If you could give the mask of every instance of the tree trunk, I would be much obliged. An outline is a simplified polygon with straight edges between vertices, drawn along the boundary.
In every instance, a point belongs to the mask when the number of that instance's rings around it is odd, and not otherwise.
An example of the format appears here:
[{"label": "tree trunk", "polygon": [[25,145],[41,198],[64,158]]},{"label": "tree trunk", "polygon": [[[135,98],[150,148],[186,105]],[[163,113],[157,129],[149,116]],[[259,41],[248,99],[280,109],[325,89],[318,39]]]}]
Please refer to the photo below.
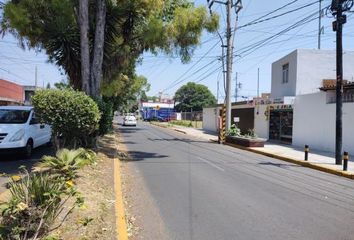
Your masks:
[{"label": "tree trunk", "polygon": [[80,37],[80,48],[81,54],[80,52],[81,60],[81,73],[82,85],[82,89],[87,95],[91,95],[92,93],[90,82],[90,60],[89,37],[89,5],[88,0],[79,0],[79,15]]},{"label": "tree trunk", "polygon": [[100,89],[102,78],[102,69],[104,50],[105,33],[106,15],[106,0],[96,0],[96,24],[95,33],[94,46],[92,62],[91,75],[91,79],[90,79],[92,86],[92,96],[99,98],[100,96]]}]

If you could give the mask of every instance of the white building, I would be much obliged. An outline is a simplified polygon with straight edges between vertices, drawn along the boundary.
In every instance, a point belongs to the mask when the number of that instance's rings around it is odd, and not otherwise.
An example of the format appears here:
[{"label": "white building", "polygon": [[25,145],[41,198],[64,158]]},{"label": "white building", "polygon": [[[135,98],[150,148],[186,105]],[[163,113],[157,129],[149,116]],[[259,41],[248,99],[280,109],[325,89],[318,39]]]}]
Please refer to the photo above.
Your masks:
[{"label": "white building", "polygon": [[[306,143],[315,149],[334,152],[335,150],[335,137],[336,115],[336,105],[333,96],[335,96],[335,86],[332,88],[322,88],[325,90],[323,91],[311,94],[307,94],[296,97],[294,108],[293,139],[293,144],[296,146],[302,146]],[[343,150],[354,154],[354,84],[349,84],[344,86],[343,111]]]},{"label": "white building", "polygon": [[[263,104],[253,103],[254,113],[254,130],[259,137],[303,147],[306,143],[313,149],[333,152],[335,149],[335,91],[336,67],[336,55],[335,51],[325,50],[312,50],[298,49],[285,56],[272,64],[271,95],[270,104]],[[344,88],[343,121],[343,149],[353,154],[354,150],[354,84],[349,82],[354,82],[354,52],[344,52],[343,57],[343,78],[348,81]],[[209,108],[204,110],[205,115],[214,116],[208,118],[204,116],[204,123],[207,130],[215,129],[217,125],[216,120],[218,111],[213,108]],[[329,82],[335,86],[328,86]]]},{"label": "white building", "polygon": [[[292,137],[292,145],[299,146],[309,145],[314,149],[329,151],[335,151],[335,89],[336,69],[336,52],[327,50],[296,50],[272,64],[272,80],[271,95],[274,100],[285,100],[290,97],[294,97],[293,112]],[[354,122],[354,101],[352,85],[348,84],[345,88],[343,111],[343,145],[344,149],[350,152],[354,152],[354,127],[352,123]],[[348,81],[353,81],[354,77],[354,52],[344,52],[343,57],[343,78]],[[256,119],[256,129],[264,134],[264,123]],[[324,87],[324,82],[330,83],[331,81],[335,85],[331,87]]]},{"label": "white building", "polygon": [[[319,89],[322,85],[323,80],[328,79],[336,79],[336,52],[331,50],[318,50],[298,49],[285,56],[272,64],[271,98],[275,100],[290,96],[294,97],[295,96],[312,93],[319,92]],[[354,81],[354,52],[344,52],[343,57],[343,78],[349,81]]]}]

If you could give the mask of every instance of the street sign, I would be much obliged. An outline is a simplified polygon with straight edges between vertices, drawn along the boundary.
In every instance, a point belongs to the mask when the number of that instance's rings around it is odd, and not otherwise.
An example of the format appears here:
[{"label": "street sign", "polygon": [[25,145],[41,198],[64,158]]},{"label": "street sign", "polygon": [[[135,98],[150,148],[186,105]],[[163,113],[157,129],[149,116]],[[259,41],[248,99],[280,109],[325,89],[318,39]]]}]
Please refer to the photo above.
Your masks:
[{"label": "street sign", "polygon": [[237,123],[235,122],[240,122],[240,118],[238,117],[234,117],[234,122]]}]

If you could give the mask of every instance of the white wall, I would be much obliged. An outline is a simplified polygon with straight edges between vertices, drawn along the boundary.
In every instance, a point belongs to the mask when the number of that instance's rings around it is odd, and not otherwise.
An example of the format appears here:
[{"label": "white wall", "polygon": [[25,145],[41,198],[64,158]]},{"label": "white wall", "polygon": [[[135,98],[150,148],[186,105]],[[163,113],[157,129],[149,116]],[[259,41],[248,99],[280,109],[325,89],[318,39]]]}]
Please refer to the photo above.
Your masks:
[{"label": "white wall", "polygon": [[[272,64],[272,73],[271,94],[271,98],[274,99],[281,98],[285,96],[295,96],[296,90],[297,68],[297,51],[295,50],[286,56],[280,59]],[[288,63],[289,65],[289,78],[288,83],[283,83],[282,70],[283,65],[287,64]]]},{"label": "white wall", "polygon": [[[324,79],[336,79],[336,54],[334,50],[301,49],[297,49],[272,64],[272,73],[271,96],[272,99],[276,99],[288,96],[294,96],[318,92]],[[350,81],[354,81],[354,52],[345,51],[343,54],[343,79]],[[282,83],[282,66],[287,63],[289,63],[289,83]]]},{"label": "white wall", "polygon": [[[323,79],[336,79],[336,52],[331,50],[322,50],[298,49],[297,74],[296,95],[300,95],[312,93],[321,91],[319,89],[322,85]],[[344,52],[343,57],[343,78],[350,81],[353,81],[354,73],[354,52]]]},{"label": "white wall", "polygon": [[213,107],[214,108],[203,108],[203,130],[211,131],[216,132],[217,132],[217,109]]},{"label": "white wall", "polygon": [[[218,122],[217,124],[218,119],[217,117],[221,108],[221,107],[213,107],[209,108],[203,108],[203,128],[204,130],[217,132],[218,130]],[[232,106],[232,109],[241,109],[254,107],[254,105],[250,104],[244,104],[240,105],[236,105]]]},{"label": "white wall", "polygon": [[[256,133],[258,137],[268,139],[269,137],[269,122],[265,114],[267,110],[267,106],[269,105],[259,105],[255,107],[255,115],[254,128]],[[257,113],[258,111],[258,115]]]},{"label": "white wall", "polygon": [[[326,92],[319,92],[317,93],[297,96],[295,101],[294,110],[293,135],[293,145],[302,147],[306,144],[310,145],[310,148],[326,151],[335,152],[335,104],[326,104]],[[354,103],[343,103],[343,150],[354,154]]]}]

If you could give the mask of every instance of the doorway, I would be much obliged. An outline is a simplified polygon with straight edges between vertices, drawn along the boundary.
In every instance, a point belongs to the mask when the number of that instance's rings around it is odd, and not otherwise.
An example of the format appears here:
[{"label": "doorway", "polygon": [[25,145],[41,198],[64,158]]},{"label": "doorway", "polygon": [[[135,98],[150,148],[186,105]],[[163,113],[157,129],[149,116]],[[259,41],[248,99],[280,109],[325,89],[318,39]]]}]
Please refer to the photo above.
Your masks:
[{"label": "doorway", "polygon": [[275,109],[270,111],[269,128],[269,139],[272,140],[280,141],[281,143],[290,144],[292,143],[293,115],[293,110],[291,109]]}]

